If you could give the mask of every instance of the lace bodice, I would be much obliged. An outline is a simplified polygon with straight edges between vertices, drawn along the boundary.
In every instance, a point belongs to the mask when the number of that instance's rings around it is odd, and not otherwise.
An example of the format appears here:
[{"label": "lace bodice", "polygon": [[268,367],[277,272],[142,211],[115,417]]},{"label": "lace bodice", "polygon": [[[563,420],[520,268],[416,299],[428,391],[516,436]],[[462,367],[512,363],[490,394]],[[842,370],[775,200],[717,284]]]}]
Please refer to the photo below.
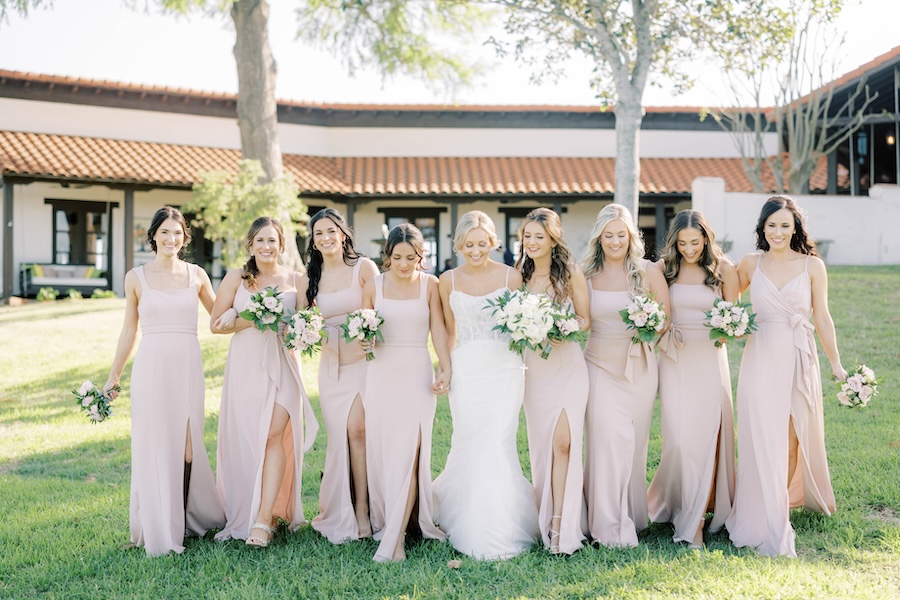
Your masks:
[{"label": "lace bodice", "polygon": [[491,308],[485,309],[488,300],[497,298],[508,288],[504,287],[484,295],[470,295],[454,289],[450,295],[450,306],[456,320],[457,348],[472,342],[492,340],[507,344],[509,340],[509,335],[493,329],[495,323]]}]

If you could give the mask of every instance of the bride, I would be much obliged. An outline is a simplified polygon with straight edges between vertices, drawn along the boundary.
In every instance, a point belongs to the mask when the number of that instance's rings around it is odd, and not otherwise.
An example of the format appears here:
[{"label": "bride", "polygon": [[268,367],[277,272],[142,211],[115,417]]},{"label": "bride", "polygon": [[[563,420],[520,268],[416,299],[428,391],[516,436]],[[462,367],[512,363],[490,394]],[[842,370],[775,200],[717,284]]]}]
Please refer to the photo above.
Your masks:
[{"label": "bride", "polygon": [[434,482],[435,516],[457,550],[479,559],[501,559],[514,557],[531,546],[539,533],[536,508],[531,485],[523,475],[516,448],[516,437],[524,391],[524,372],[522,359],[508,350],[508,336],[492,330],[494,323],[490,310],[484,310],[486,303],[508,289],[516,289],[522,285],[522,277],[517,271],[490,259],[488,252],[499,245],[492,220],[482,211],[470,211],[460,218],[454,237],[454,249],[465,257],[465,264],[442,274],[440,281],[440,292],[450,340],[452,372],[449,397],[453,428],[451,447],[444,470]]}]

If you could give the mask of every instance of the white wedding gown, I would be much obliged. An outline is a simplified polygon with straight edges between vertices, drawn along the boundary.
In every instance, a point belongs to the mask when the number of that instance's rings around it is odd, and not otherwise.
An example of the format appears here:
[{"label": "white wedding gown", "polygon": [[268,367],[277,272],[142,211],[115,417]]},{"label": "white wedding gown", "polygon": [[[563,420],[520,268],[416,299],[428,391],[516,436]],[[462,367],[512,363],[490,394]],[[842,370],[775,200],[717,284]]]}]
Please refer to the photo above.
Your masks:
[{"label": "white wedding gown", "polygon": [[532,486],[523,475],[515,443],[524,393],[523,360],[508,349],[508,336],[492,330],[494,323],[490,310],[483,310],[487,300],[497,297],[506,287],[482,296],[473,296],[454,290],[450,296],[450,305],[456,321],[457,344],[452,354],[452,377],[449,397],[453,430],[450,450],[444,471],[434,480],[435,517],[456,550],[479,559],[502,559],[514,557],[531,546],[539,534],[537,510]]}]

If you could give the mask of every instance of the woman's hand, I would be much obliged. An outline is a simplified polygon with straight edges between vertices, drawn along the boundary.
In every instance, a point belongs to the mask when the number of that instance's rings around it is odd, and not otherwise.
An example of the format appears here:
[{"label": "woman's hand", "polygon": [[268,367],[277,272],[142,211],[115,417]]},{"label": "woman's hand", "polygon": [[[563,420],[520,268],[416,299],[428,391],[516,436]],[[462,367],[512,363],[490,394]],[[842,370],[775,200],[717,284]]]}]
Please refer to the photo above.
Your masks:
[{"label": "woman's hand", "polygon": [[550,340],[549,338],[549,343],[552,348],[557,348],[561,346],[565,343],[565,340],[560,339],[556,338],[551,338]]},{"label": "woman's hand", "polygon": [[107,396],[111,401],[118,397],[119,393],[116,388],[119,388],[119,382],[111,379],[110,378],[102,388],[103,394]]},{"label": "woman's hand", "polygon": [[451,377],[451,372],[441,370],[438,375],[432,386],[432,392],[437,395],[444,395],[449,392]]},{"label": "woman's hand", "polygon": [[364,340],[359,340],[359,344],[363,351],[367,353],[371,353],[374,351],[375,343],[374,339],[368,340],[370,339],[362,339]]},{"label": "woman's hand", "polygon": [[835,381],[842,382],[846,380],[848,376],[846,371],[841,364],[836,365],[832,365],[832,371],[833,377]]},{"label": "woman's hand", "polygon": [[237,311],[232,307],[225,311],[214,323],[213,328],[222,331],[227,331],[233,329],[235,321],[238,315]]}]

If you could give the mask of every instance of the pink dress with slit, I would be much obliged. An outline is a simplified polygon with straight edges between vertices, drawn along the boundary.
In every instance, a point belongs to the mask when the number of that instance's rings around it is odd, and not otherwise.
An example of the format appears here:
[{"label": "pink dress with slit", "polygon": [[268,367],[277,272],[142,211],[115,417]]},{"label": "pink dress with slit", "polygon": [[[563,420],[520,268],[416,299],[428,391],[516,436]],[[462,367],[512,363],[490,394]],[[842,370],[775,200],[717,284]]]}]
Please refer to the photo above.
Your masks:
[{"label": "pink dress with slit", "polygon": [[660,464],[648,491],[648,502],[651,521],[674,524],[674,541],[693,542],[697,528],[707,511],[713,483],[715,487],[709,531],[720,531],[731,511],[735,484],[734,433],[731,381],[726,346],[717,348],[709,336],[710,329],[704,326],[705,311],[710,311],[719,295],[706,285],[688,285],[675,283],[670,285],[672,325],[659,342],[659,388],[663,440]]},{"label": "pink dress with slit", "polygon": [[359,270],[364,259],[360,257],[354,267],[349,288],[330,293],[318,293],[316,303],[325,319],[329,334],[321,354],[318,379],[321,411],[327,434],[327,447],[319,500],[319,514],[312,520],[312,527],[335,544],[358,539],[359,535],[353,500],[347,422],[354,401],[358,396],[363,403],[368,363],[357,341],[345,343],[340,327],[349,313],[362,308],[362,289],[359,283]]},{"label": "pink dress with slit", "polygon": [[[301,495],[301,480],[304,451],[314,440],[317,422],[307,420],[304,432],[304,414],[309,406],[295,353],[284,348],[281,335],[270,330],[264,331],[251,327],[234,334],[230,345],[225,368],[219,425],[217,475],[219,491],[224,501],[227,523],[215,540],[246,539],[257,519],[261,496],[262,474],[267,440],[275,405],[281,406],[290,416],[282,439],[286,460],[284,475],[274,506],[273,515],[287,522],[290,531],[294,531],[305,523]],[[235,294],[232,307],[239,312],[245,309],[252,295],[242,282]],[[282,291],[281,300],[287,312],[296,310],[297,293],[295,288]]]},{"label": "pink dress with slit", "polygon": [[434,523],[430,457],[433,423],[437,401],[432,390],[434,371],[427,345],[430,328],[430,311],[428,303],[428,276],[420,273],[419,298],[399,301],[385,298],[383,292],[384,275],[375,276],[375,308],[384,319],[382,330],[384,341],[376,344],[375,358],[367,372],[366,391],[367,470],[368,474],[372,525],[375,539],[381,542],[373,559],[382,562],[390,560],[399,537],[404,534],[401,527],[418,446],[417,501],[409,522],[418,524],[424,538],[444,540],[447,536]]},{"label": "pink dress with slit", "polygon": [[[760,269],[758,263],[749,288],[759,330],[749,336],[743,355],[738,386],[738,437],[739,449],[736,491],[733,510],[725,525],[735,546],[754,548],[763,555],[796,556],[794,531],[789,520],[789,508],[802,507],[829,515],[835,511],[835,503],[825,451],[823,406],[819,360],[810,317],[812,310],[811,280],[806,269],[779,290]],[[789,475],[789,428],[792,423],[799,443],[796,470]]]},{"label": "pink dress with slit", "polygon": [[632,301],[628,291],[599,291],[591,288],[591,333],[584,352],[587,362],[590,386],[585,423],[585,464],[584,487],[590,536],[595,541],[607,546],[637,546],[637,532],[648,526],[646,468],[650,425],[658,380],[656,356],[650,343],[632,344],[632,335],[618,313]]},{"label": "pink dress with slit", "polygon": [[538,353],[530,350],[525,352],[525,392],[524,401],[532,479],[542,539],[545,547],[551,547],[550,521],[554,515],[551,482],[553,451],[553,435],[564,410],[568,423],[570,444],[568,467],[566,471],[563,506],[561,510],[559,548],[561,553],[570,554],[580,549],[585,538],[582,531],[584,517],[582,445],[585,415],[589,391],[588,370],[579,343],[568,342],[552,349],[547,359],[542,359]]},{"label": "pink dress with slit", "polygon": [[[149,557],[182,550],[185,533],[201,536],[211,529],[220,529],[225,519],[204,443],[204,406],[205,384],[197,327],[200,283],[196,275],[197,265],[188,265],[189,283],[185,289],[154,290],[147,284],[142,267],[133,269],[141,286],[141,296],[138,306],[142,339],[133,363],[131,381],[132,467],[130,506],[131,543],[144,547]],[[188,431],[193,454],[186,508],[184,502],[185,440]]]}]

